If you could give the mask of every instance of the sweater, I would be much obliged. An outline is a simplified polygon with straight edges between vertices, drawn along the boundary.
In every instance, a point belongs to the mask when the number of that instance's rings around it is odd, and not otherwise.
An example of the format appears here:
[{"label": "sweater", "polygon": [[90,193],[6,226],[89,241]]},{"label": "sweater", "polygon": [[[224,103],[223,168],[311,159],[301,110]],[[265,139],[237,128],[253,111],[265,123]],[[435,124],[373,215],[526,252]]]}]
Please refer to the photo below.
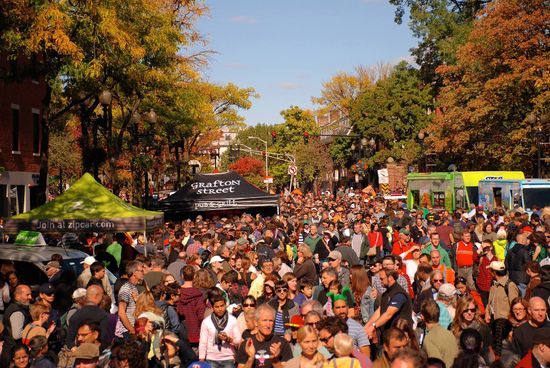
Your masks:
[{"label": "sweater", "polygon": [[228,321],[226,326],[223,331],[233,340],[229,344],[226,340],[221,344],[221,348],[215,343],[216,337],[218,333],[210,317],[205,318],[201,324],[199,346],[199,359],[205,359],[215,361],[234,360],[237,348],[241,341],[241,335],[236,318],[231,315],[228,315]]},{"label": "sweater", "polygon": [[206,306],[203,294],[200,290],[194,287],[189,288],[180,288],[180,298],[177,303],[177,312],[182,318],[182,323],[184,323],[187,329],[189,342],[194,343],[199,342],[200,324],[204,317]]}]

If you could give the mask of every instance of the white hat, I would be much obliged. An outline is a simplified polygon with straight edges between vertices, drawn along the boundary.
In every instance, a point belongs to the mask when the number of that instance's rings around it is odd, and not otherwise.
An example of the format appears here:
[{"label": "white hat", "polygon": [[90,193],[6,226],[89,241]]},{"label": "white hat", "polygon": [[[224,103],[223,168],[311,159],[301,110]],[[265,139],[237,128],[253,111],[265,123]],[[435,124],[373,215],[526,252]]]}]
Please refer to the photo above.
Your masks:
[{"label": "white hat", "polygon": [[444,297],[450,297],[455,295],[456,293],[456,289],[454,285],[449,283],[445,283],[441,285],[438,291],[438,295]]},{"label": "white hat", "polygon": [[223,262],[224,260],[223,258],[217,255],[215,256],[210,259],[210,263],[219,262]]},{"label": "white hat", "polygon": [[504,271],[505,269],[506,268],[504,263],[500,261],[493,261],[486,267],[495,271]]},{"label": "white hat", "polygon": [[93,256],[87,256],[81,263],[81,264],[85,264],[89,266],[97,261],[96,260]]},{"label": "white hat", "polygon": [[78,288],[73,292],[72,297],[73,300],[87,296],[86,295],[86,289],[82,288]]}]

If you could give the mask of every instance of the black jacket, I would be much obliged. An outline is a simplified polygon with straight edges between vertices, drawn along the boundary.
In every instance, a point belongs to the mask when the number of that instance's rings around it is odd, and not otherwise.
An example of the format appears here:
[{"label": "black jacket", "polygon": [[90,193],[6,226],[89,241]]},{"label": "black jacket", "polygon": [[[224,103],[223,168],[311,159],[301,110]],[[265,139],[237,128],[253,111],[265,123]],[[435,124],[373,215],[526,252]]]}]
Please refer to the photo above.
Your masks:
[{"label": "black jacket", "polygon": [[106,336],[108,331],[108,314],[97,305],[85,305],[73,314],[73,315],[68,322],[69,324],[67,334],[66,344],[69,349],[75,346],[75,340],[78,329],[84,321],[91,321],[98,324],[101,332],[100,341],[103,347],[110,345],[111,341],[105,341],[107,340]]},{"label": "black jacket", "polygon": [[505,261],[507,270],[509,274],[509,278],[517,285],[519,284],[523,284],[527,285],[529,282],[529,278],[525,271],[525,266],[531,259],[530,253],[528,247],[520,244],[516,244],[512,249],[508,251]]},{"label": "black jacket", "polygon": [[1,355],[0,364],[1,367],[8,367],[11,361],[11,357],[12,349],[19,343],[21,343],[21,339],[16,340],[13,338],[11,324],[10,319],[11,315],[17,312],[21,312],[24,317],[24,321],[23,326],[25,326],[32,321],[29,312],[29,307],[20,304],[16,302],[9,305],[5,311],[3,318],[4,329],[3,334],[3,338],[4,342]]}]

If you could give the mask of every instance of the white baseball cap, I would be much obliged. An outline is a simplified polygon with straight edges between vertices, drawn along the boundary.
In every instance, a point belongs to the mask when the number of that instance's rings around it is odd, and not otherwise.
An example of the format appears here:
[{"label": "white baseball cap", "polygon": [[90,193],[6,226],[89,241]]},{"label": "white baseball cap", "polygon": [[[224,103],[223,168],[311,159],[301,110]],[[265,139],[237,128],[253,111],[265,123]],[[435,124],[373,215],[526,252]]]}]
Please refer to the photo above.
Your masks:
[{"label": "white baseball cap", "polygon": [[92,256],[88,256],[80,263],[83,264],[90,265],[96,262],[96,259]]}]

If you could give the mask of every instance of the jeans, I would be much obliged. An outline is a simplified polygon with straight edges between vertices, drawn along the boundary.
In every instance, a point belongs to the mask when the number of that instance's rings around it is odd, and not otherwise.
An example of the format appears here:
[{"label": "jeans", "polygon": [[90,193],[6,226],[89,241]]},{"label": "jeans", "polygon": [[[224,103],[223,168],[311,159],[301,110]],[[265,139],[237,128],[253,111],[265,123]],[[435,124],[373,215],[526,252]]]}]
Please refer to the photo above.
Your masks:
[{"label": "jeans", "polygon": [[211,368],[235,368],[235,362],[236,361],[232,360],[212,361],[207,359],[206,362],[210,364]]}]

